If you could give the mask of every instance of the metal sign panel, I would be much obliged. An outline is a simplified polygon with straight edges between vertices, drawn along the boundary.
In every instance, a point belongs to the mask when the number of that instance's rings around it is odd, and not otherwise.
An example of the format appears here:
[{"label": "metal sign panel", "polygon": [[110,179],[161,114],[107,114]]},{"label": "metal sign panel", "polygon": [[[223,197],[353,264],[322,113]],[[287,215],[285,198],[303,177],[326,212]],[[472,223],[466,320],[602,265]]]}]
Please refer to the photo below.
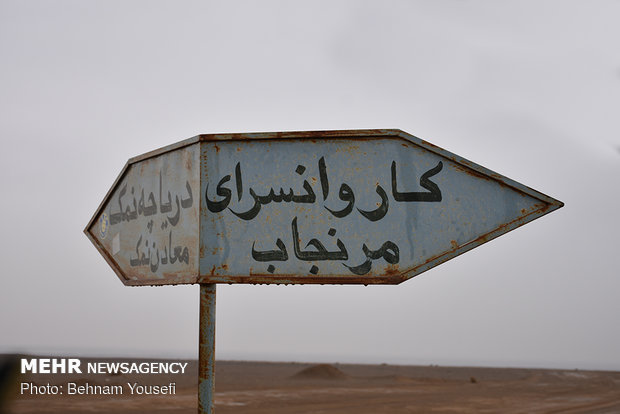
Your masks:
[{"label": "metal sign panel", "polygon": [[178,145],[129,160],[125,167],[85,231],[88,236],[124,283],[128,285],[195,283],[198,269],[200,187],[199,183],[200,153],[199,142],[185,142],[191,145]]},{"label": "metal sign panel", "polygon": [[[396,284],[562,206],[560,202],[399,130],[344,131],[203,135],[130,161],[86,231],[127,285],[189,283],[257,283]],[[151,193],[158,213],[147,217],[145,210]],[[102,219],[106,214],[110,223],[105,237],[101,237]],[[173,209],[162,213],[162,206],[172,205]],[[123,243],[113,245],[118,233]],[[142,191],[145,200],[141,209]]]}]

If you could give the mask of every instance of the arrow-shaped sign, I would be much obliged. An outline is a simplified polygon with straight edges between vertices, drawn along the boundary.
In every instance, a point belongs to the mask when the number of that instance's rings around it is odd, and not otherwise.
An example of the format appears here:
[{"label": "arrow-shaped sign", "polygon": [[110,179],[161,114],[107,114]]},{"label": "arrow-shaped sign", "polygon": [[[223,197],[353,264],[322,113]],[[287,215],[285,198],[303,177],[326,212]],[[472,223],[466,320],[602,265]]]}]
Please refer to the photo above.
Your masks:
[{"label": "arrow-shaped sign", "polygon": [[344,131],[201,135],[129,160],[88,225],[85,232],[126,285],[148,285],[194,283],[397,284],[564,205],[556,200],[399,130],[354,130]]}]

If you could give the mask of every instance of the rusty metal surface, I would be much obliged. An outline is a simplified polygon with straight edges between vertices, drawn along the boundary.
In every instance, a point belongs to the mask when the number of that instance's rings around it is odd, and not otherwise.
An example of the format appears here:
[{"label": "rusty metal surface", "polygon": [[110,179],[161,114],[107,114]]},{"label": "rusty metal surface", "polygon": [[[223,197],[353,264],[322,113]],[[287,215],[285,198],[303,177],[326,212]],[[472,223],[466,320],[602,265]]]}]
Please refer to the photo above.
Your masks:
[{"label": "rusty metal surface", "polygon": [[200,281],[212,283],[292,283],[391,284],[399,283],[561,206],[560,202],[398,130],[333,132],[201,136],[201,193]]},{"label": "rusty metal surface", "polygon": [[[196,250],[188,250],[191,264],[180,273],[149,274],[145,266],[144,272],[120,279],[127,285],[186,283],[232,283],[397,284],[560,207],[562,203],[521,184],[399,130],[350,130],[346,131],[323,131],[201,135],[131,159],[85,231],[120,276],[126,264],[110,253],[111,243],[96,237],[102,212],[117,205],[114,199],[136,166],[194,151],[191,159],[195,160],[191,183],[195,206],[199,203],[199,213],[193,209],[183,220],[188,244],[197,246]],[[141,222],[133,240],[127,247],[134,255],[139,231],[148,223]],[[184,180],[177,177],[174,191],[183,192]],[[157,161],[160,169],[171,163],[167,161]],[[163,249],[160,239],[156,245]]]},{"label": "rusty metal surface", "polygon": [[198,259],[199,173],[199,144],[194,140],[159,151],[129,160],[86,229],[86,233],[123,282],[128,285],[195,283],[197,278]]},{"label": "rusty metal surface", "polygon": [[198,413],[211,414],[214,408],[215,361],[215,334],[216,312],[216,284],[200,284],[200,291],[199,332],[199,354]]}]

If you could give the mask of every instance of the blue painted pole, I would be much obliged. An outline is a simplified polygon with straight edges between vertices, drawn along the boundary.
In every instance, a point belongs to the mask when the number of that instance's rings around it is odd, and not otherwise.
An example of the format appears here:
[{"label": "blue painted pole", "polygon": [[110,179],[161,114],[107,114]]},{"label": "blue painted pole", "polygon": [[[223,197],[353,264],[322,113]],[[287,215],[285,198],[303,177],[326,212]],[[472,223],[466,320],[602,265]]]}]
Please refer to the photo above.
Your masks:
[{"label": "blue painted pole", "polygon": [[216,284],[200,284],[200,309],[199,332],[199,373],[198,396],[198,414],[210,414],[214,413],[214,379],[215,375],[214,371],[215,365],[215,321],[216,299]]}]

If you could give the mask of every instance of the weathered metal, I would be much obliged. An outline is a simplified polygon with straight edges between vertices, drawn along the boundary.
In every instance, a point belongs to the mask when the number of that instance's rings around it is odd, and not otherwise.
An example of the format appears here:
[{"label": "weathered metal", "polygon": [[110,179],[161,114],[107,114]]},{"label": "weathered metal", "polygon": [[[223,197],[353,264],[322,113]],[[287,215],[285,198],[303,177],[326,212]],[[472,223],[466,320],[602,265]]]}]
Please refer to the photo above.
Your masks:
[{"label": "weathered metal", "polygon": [[[86,229],[87,234],[126,285],[146,285],[192,283],[364,284],[397,284],[562,206],[561,202],[451,153],[399,130],[354,130],[345,131],[293,132],[201,135],[130,160]],[[102,226],[107,216],[116,218],[103,234]],[[147,216],[144,212],[148,206],[155,206],[157,212]]]},{"label": "weathered metal", "polygon": [[216,284],[200,284],[200,291],[199,336],[199,373],[198,396],[198,412],[202,414],[212,414],[214,407],[215,359],[215,346]]},{"label": "weathered metal", "polygon": [[195,283],[199,259],[198,250],[199,246],[198,237],[200,196],[199,192],[200,146],[196,140],[189,140],[129,160],[87,227],[85,232],[120,278],[127,285],[182,283]]}]

